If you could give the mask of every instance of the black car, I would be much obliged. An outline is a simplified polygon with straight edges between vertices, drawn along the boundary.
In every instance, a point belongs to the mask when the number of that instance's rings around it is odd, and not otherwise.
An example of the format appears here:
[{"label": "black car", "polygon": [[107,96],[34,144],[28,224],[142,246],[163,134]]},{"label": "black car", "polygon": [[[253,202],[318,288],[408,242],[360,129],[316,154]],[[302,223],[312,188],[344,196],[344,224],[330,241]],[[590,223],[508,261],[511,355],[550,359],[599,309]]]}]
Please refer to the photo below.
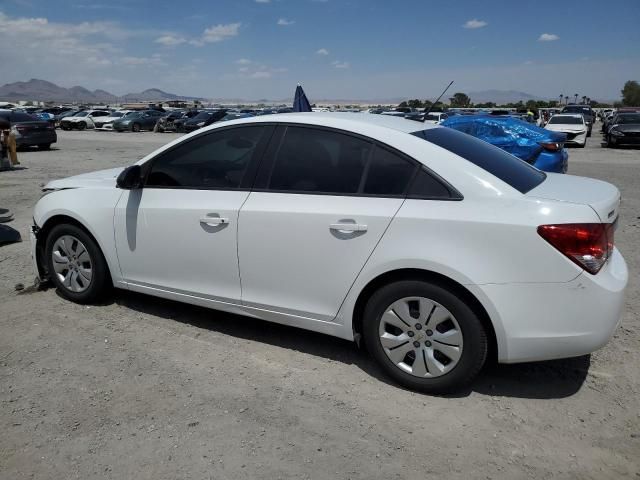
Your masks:
[{"label": "black car", "polygon": [[640,145],[640,113],[617,113],[610,122],[610,126],[605,134],[605,147],[615,147],[623,145]]},{"label": "black car", "polygon": [[157,110],[145,110],[140,112],[130,113],[117,120],[112,123],[114,130],[119,132],[126,131],[138,132],[142,130],[153,130],[159,118],[163,116],[165,113]]},{"label": "black car", "polygon": [[565,113],[582,114],[588,127],[587,136],[590,137],[592,133],[592,129],[595,119],[595,113],[589,105],[567,105],[562,109],[561,113]]},{"label": "black car", "polygon": [[41,149],[46,150],[50,148],[51,144],[57,142],[57,135],[53,124],[26,113],[7,110],[0,110],[0,117],[10,123],[11,127],[15,134],[17,148],[24,147],[37,146]]},{"label": "black car", "polygon": [[173,125],[176,132],[184,133],[185,129],[185,123],[199,114],[201,112],[198,110],[189,110],[183,114],[183,116],[173,121]]},{"label": "black car", "polygon": [[187,112],[184,110],[173,110],[159,119],[156,125],[157,132],[164,132],[170,130],[175,130],[176,127],[175,122],[180,119],[184,117]]},{"label": "black car", "polygon": [[198,129],[212,124],[222,119],[227,114],[227,110],[202,110],[199,114],[192,118],[188,120],[184,123],[184,132],[190,132]]}]

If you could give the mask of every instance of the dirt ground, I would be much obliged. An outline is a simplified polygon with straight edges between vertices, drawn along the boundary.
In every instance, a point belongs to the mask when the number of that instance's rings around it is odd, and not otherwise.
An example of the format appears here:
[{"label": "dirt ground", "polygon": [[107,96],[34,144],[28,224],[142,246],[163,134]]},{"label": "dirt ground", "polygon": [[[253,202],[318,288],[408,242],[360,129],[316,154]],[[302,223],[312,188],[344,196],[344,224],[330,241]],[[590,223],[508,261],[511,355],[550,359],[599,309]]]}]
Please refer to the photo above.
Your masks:
[{"label": "dirt ground", "polygon": [[470,390],[453,397],[432,397],[406,391],[389,382],[371,361],[351,343],[317,334],[120,291],[105,305],[85,307],[62,300],[54,290],[15,292],[16,283],[33,284],[28,235],[32,208],[39,197],[41,185],[51,179],[130,163],[176,136],[172,134],[90,132],[61,132],[54,150],[21,152],[22,170],[0,172],[0,207],[11,208],[16,218],[10,225],[22,232],[25,242],[0,247],[0,479],[257,479],[293,479],[544,478],[606,479],[640,478],[640,279],[640,149],[608,150],[601,147],[597,124],[586,149],[570,149],[570,173],[608,180],[622,189],[623,207],[615,242],[627,260],[631,275],[623,321],[609,345],[588,357],[543,363],[486,367]]}]

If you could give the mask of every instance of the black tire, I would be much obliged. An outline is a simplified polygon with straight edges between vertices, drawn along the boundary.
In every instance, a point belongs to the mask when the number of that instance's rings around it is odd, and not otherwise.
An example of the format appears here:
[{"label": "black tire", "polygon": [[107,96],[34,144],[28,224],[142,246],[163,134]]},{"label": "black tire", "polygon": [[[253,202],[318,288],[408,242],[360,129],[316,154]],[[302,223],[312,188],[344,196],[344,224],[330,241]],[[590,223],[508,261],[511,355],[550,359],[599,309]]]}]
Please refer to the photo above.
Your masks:
[{"label": "black tire", "polygon": [[62,130],[67,131],[71,130],[71,128],[67,126],[61,126]]},{"label": "black tire", "polygon": [[[75,225],[69,224],[61,224],[54,227],[49,233],[46,240],[45,255],[45,259],[49,276],[56,287],[58,292],[65,298],[74,302],[82,304],[92,303],[103,298],[111,291],[112,285],[106,261],[100,249],[91,236],[86,233],[83,229]],[[76,238],[85,246],[90,258],[92,266],[92,277],[88,287],[83,292],[74,292],[65,287],[62,282],[55,273],[52,255],[54,244],[61,236],[70,235]]]},{"label": "black tire", "polygon": [[140,132],[141,126],[140,128],[140,124],[136,123],[133,123],[131,127],[131,131],[134,132]]},{"label": "black tire", "polygon": [[39,144],[38,147],[41,150],[49,150],[51,148],[51,144]]},{"label": "black tire", "polygon": [[82,130],[86,129],[87,126],[85,122],[79,122],[77,125],[78,130]]},{"label": "black tire", "polygon": [[[363,334],[367,349],[384,371],[397,383],[412,390],[435,394],[450,393],[468,386],[484,365],[488,350],[487,334],[480,320],[471,307],[454,293],[437,284],[416,280],[406,280],[392,283],[384,286],[374,293],[368,301],[364,311]],[[448,309],[458,322],[463,338],[463,347],[461,357],[453,369],[443,375],[435,377],[417,377],[402,370],[389,359],[382,346],[379,334],[379,327],[382,316],[389,305],[400,299],[414,296],[427,298],[436,302]]]}]

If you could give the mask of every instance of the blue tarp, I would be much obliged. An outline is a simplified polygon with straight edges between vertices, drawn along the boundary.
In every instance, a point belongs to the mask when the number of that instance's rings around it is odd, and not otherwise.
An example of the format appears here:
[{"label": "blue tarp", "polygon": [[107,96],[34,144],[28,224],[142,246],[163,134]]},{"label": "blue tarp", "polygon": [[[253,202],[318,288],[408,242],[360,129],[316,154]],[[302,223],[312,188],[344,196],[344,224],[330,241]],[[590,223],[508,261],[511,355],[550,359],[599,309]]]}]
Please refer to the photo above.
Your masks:
[{"label": "blue tarp", "polygon": [[549,131],[523,121],[507,116],[475,115],[459,115],[450,117],[440,124],[474,136],[494,145],[524,160],[529,161],[535,159],[542,149],[540,143],[564,142],[567,136],[562,133]]},{"label": "blue tarp", "polygon": [[309,102],[301,86],[298,85],[295,92],[293,106],[293,112],[311,112],[312,110]]}]

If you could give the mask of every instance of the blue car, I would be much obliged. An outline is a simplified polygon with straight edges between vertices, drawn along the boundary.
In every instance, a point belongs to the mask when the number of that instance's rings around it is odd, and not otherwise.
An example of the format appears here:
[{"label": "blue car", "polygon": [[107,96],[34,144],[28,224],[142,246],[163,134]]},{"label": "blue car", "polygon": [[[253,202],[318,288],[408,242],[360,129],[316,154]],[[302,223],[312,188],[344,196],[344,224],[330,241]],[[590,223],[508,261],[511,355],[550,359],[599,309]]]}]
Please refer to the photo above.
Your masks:
[{"label": "blue car", "polygon": [[509,116],[477,115],[458,115],[446,119],[441,125],[466,133],[499,147],[508,152],[544,171],[559,173],[566,173],[568,164],[568,155],[563,146],[567,136],[563,133],[549,131]]}]

